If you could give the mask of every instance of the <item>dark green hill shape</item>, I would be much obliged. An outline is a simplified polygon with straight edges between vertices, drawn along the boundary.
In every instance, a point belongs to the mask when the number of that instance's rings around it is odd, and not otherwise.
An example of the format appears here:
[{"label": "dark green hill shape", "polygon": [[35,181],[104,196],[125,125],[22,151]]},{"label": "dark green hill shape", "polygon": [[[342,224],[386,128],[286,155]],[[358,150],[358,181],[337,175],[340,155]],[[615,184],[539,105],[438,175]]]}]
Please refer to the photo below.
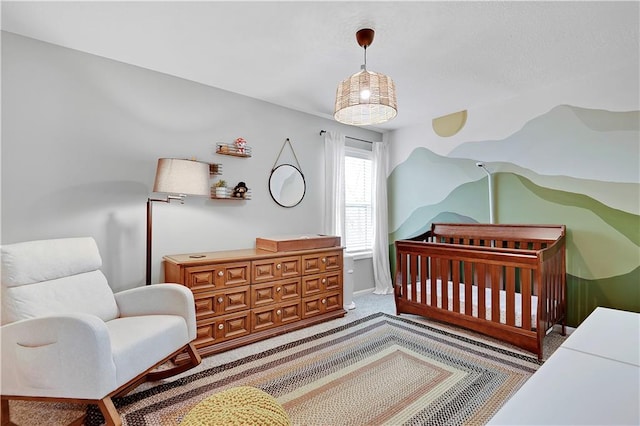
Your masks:
[{"label": "dark green hill shape", "polygon": [[640,270],[640,266],[627,274],[596,280],[590,280],[577,277],[567,274],[567,295],[568,315],[567,322],[569,326],[576,327],[598,306],[607,307],[635,312],[640,312]]},{"label": "dark green hill shape", "polygon": [[640,216],[609,207],[602,203],[588,196],[539,186],[530,180],[520,175],[515,175],[530,192],[545,200],[556,204],[582,208],[590,210],[610,226],[626,237],[635,244],[640,246]]}]

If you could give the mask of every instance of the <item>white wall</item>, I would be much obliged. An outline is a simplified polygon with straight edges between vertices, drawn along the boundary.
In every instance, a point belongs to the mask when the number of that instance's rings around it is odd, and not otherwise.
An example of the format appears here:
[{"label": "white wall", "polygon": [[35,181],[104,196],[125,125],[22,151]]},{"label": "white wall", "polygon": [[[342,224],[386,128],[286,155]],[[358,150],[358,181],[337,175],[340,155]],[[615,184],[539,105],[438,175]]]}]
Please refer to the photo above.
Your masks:
[{"label": "white wall", "polygon": [[[321,232],[324,188],[323,138],[319,134],[319,130],[339,130],[350,136],[381,141],[381,135],[369,130],[342,125],[330,120],[298,112],[182,79],[3,32],[2,37],[2,243],[71,236],[92,236],[97,240],[103,259],[103,269],[115,291],[143,284],[145,271],[146,201],[151,193],[157,159],[163,157],[191,158],[223,164],[223,178],[234,185],[242,179],[252,190],[252,199],[238,202],[191,198],[183,205],[154,203],[152,282],[162,280],[161,257],[168,254],[253,247],[257,236]],[[306,180],[308,190],[302,203],[291,209],[282,208],[272,201],[268,191],[268,177],[285,138],[291,139]],[[253,150],[252,158],[239,158],[214,154],[216,141],[230,143],[237,137],[244,137]]]},{"label": "white wall", "polygon": [[446,156],[456,147],[466,142],[494,140],[502,140],[517,132],[532,118],[544,114],[556,106],[566,104],[583,108],[602,109],[610,111],[630,111],[639,110],[640,94],[639,63],[630,60],[630,63],[617,66],[605,73],[579,75],[569,81],[559,81],[548,87],[540,87],[507,100],[495,103],[478,106],[469,109],[466,124],[460,132],[450,137],[441,137],[434,133],[430,119],[421,124],[396,130],[389,133],[390,147],[390,172],[399,164],[406,160],[413,150],[418,147],[424,147],[439,155]]}]

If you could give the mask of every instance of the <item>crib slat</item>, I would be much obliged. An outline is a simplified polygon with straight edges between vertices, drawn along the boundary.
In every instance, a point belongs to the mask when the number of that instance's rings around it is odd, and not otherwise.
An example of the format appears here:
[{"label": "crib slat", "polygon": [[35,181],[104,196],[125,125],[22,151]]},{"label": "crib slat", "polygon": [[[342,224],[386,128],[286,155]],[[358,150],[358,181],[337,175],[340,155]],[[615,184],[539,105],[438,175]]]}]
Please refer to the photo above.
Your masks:
[{"label": "crib slat", "polygon": [[431,300],[430,305],[435,307],[438,306],[437,301],[437,278],[439,275],[439,268],[440,258],[432,257],[431,259],[432,265],[431,283]]},{"label": "crib slat", "polygon": [[418,278],[417,269],[418,255],[410,255],[410,271],[409,275],[411,278],[411,301],[417,301],[417,287],[418,283],[417,276]]},{"label": "crib slat", "polygon": [[453,311],[459,313],[460,311],[460,262],[456,260],[452,260],[451,279],[453,287]]},{"label": "crib slat", "polygon": [[501,322],[500,313],[500,292],[501,288],[500,284],[500,279],[501,271],[502,267],[498,265],[489,265],[490,272],[491,302],[491,312],[492,310],[491,320],[494,322]]},{"label": "crib slat", "polygon": [[485,292],[486,286],[485,282],[486,278],[485,265],[484,263],[479,263],[474,266],[476,266],[478,294],[478,318],[486,319],[486,296]]},{"label": "crib slat", "polygon": [[[531,330],[531,309],[532,279],[531,281],[532,270],[523,268],[522,271],[521,283],[522,315],[522,328],[525,330]],[[544,303],[544,302],[539,300],[539,303]]]},{"label": "crib slat", "polygon": [[449,305],[449,293],[448,289],[449,275],[449,259],[441,259],[440,264],[441,269],[440,270],[440,279],[442,291],[442,297],[441,299],[442,309],[450,310]]},{"label": "crib slat", "polygon": [[472,263],[468,261],[464,261],[464,275],[465,297],[465,315],[472,316],[473,303],[472,302],[473,277],[472,272]]},{"label": "crib slat", "polygon": [[398,270],[400,275],[401,281],[401,293],[403,298],[407,300],[407,284],[409,280],[408,273],[406,266],[407,260],[407,255],[403,253],[398,252],[397,259],[399,261]]},{"label": "crib slat", "polygon": [[420,293],[421,297],[421,303],[427,305],[427,282],[430,276],[429,271],[428,263],[429,257],[424,254],[421,258],[421,266],[420,270],[421,274],[420,273],[421,279],[421,289]]},{"label": "crib slat", "polygon": [[506,294],[506,324],[513,326],[515,325],[515,267],[506,267],[506,289],[505,287]]}]

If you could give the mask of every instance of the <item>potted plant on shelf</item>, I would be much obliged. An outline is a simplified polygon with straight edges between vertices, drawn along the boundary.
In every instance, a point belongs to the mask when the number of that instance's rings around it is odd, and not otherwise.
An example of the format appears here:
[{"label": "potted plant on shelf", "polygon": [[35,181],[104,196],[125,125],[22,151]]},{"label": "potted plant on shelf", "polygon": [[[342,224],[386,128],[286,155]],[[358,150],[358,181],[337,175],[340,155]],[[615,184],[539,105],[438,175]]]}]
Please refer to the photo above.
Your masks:
[{"label": "potted plant on shelf", "polygon": [[226,181],[222,179],[219,179],[215,184],[215,194],[216,198],[227,198],[227,192]]}]

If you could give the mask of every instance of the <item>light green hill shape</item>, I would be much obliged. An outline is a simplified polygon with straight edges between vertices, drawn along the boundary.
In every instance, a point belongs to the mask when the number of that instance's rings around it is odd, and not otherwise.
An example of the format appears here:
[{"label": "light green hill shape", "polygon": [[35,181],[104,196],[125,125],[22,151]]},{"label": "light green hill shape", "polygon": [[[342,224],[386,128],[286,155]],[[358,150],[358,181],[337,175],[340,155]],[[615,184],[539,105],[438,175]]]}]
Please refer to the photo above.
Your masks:
[{"label": "light green hill shape", "polygon": [[458,187],[441,202],[436,204],[423,206],[413,212],[409,218],[397,229],[389,234],[389,242],[419,235],[427,230],[432,222],[445,222],[462,223],[461,218],[469,218],[468,222],[488,223],[488,195],[487,178],[473,182],[469,182]]},{"label": "light green hill shape", "polygon": [[638,125],[640,118],[640,111],[618,112],[580,108],[568,105],[559,105],[547,112],[528,121],[520,130],[501,140],[494,140],[467,142],[457,146],[448,155],[453,158],[470,158],[478,160],[508,162],[533,170],[538,174],[571,176],[576,178],[615,182],[638,183],[638,171],[640,167],[640,151]]},{"label": "light green hill shape", "polygon": [[[393,169],[388,178],[389,228],[395,229],[408,219],[413,211],[426,205],[435,204],[444,200],[454,190],[464,184],[481,179],[487,175],[476,166],[474,160],[464,159],[452,159],[438,155],[423,147],[415,149],[405,161]],[[483,204],[486,211],[481,220],[488,221],[488,201]],[[485,201],[488,199],[487,189],[485,189]]]},{"label": "light green hill shape", "polygon": [[[565,224],[567,228],[567,272],[577,277],[585,279],[597,279],[626,274],[638,267],[638,235],[633,230],[633,222],[638,223],[638,216],[611,209],[598,202],[583,195],[556,191],[536,186],[533,182],[513,174],[501,174],[495,174],[496,216],[498,223],[552,223]],[[450,212],[474,218],[481,222],[487,222],[486,214],[487,184],[485,179],[465,184],[456,189],[444,200],[438,204],[424,206],[414,211],[409,218],[396,230],[389,235],[390,242],[418,234],[430,220],[441,212]]]}]

